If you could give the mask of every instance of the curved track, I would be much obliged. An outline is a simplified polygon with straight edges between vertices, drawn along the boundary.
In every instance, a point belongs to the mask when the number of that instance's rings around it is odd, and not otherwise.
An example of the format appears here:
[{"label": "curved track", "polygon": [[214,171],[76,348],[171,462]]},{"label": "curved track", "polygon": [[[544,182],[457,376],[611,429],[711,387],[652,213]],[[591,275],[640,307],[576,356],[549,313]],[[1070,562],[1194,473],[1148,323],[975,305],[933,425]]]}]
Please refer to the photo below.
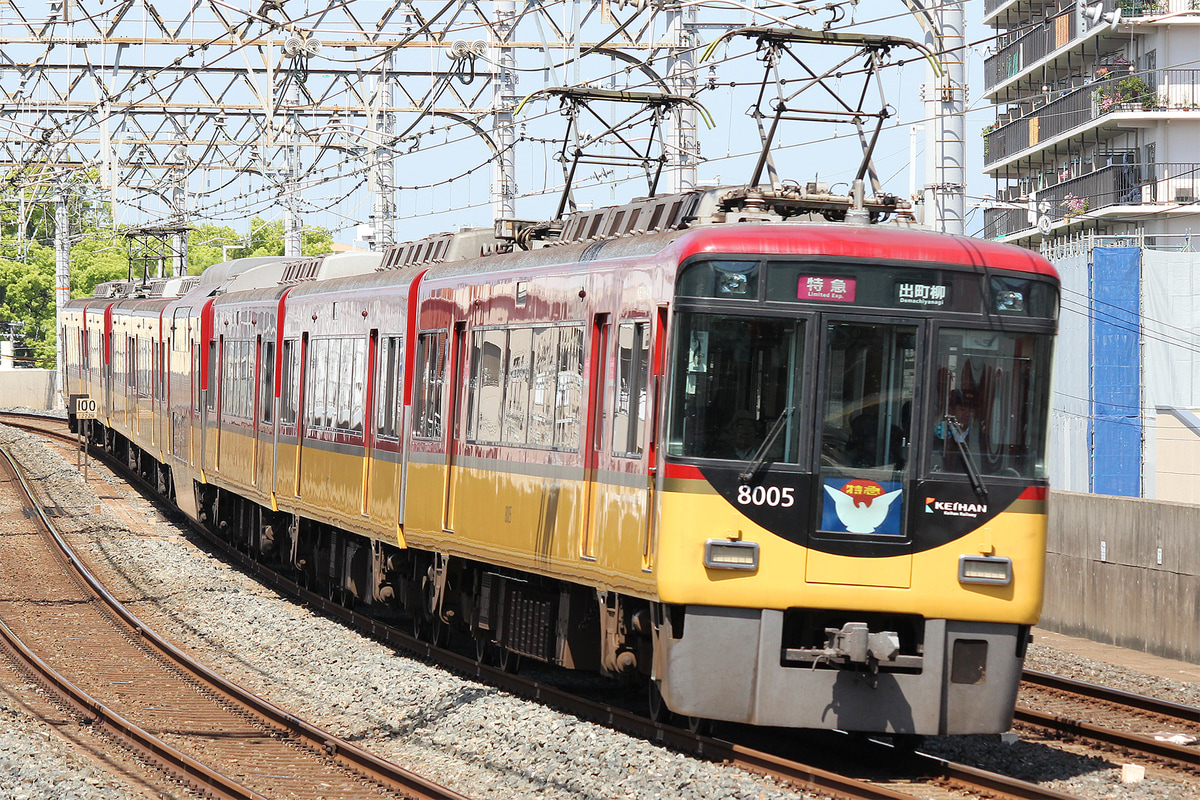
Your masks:
[{"label": "curved track", "polygon": [[184,783],[217,797],[256,798],[275,796],[323,798],[406,797],[466,800],[461,795],[399,768],[296,718],[215,675],[151,632],[88,574],[66,544],[5,451],[1,451],[4,516],[12,521],[0,560],[0,636],[6,649],[36,680],[87,719]]}]

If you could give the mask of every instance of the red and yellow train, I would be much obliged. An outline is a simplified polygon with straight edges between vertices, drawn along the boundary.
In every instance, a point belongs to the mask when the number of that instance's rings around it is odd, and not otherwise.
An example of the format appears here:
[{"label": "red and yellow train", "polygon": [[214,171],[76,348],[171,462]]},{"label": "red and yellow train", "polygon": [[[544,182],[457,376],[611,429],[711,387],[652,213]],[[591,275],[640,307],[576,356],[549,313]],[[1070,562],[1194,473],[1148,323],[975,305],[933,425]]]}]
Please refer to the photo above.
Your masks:
[{"label": "red and yellow train", "polygon": [[813,216],[840,218],[848,206],[820,191],[700,190],[585,212],[502,239],[491,228],[436,236],[373,253],[348,253],[309,259],[244,259],[215,266],[196,278],[106,284],[67,307],[61,339],[70,392],[100,402],[94,440],[137,470],[187,513],[334,598],[401,609],[431,638],[459,630],[510,665],[519,657],[648,680],[654,713],[759,724],[922,735],[1003,731],[1010,723],[1026,643],[1042,602],[1047,482],[1044,460],[1059,282],[1050,264],[1030,251],[890,223],[813,222]]}]

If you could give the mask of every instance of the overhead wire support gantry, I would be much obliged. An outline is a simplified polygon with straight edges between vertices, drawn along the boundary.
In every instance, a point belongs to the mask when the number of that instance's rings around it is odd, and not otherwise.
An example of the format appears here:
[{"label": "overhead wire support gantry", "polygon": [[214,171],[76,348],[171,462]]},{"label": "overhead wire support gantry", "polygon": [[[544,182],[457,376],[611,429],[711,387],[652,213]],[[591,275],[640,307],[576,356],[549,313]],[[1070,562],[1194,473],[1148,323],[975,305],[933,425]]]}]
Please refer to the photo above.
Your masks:
[{"label": "overhead wire support gantry", "polygon": [[[894,113],[880,80],[886,57],[893,48],[902,47],[916,50],[935,65],[933,54],[922,44],[907,38],[888,35],[760,26],[752,26],[729,31],[712,42],[705,51],[700,63],[707,61],[721,44],[737,36],[756,40],[757,56],[764,66],[754,103],[747,112],[756,122],[761,141],[761,149],[748,183],[758,187],[766,170],[772,191],[783,189],[771,152],[781,122],[850,123],[856,130],[863,152],[853,181],[856,185],[869,177],[874,197],[882,199],[884,192],[873,166],[873,154],[883,125]],[[817,45],[849,48],[850,54],[821,69],[815,69],[795,51],[797,45]],[[820,90],[820,95],[830,103],[823,107],[797,105],[797,98],[811,90]],[[799,88],[792,90],[783,76],[783,66],[785,58],[800,69]],[[862,83],[854,93],[840,91],[829,82],[832,78],[857,77]],[[868,95],[873,84],[879,92],[878,110],[868,110]],[[860,68],[846,69],[860,58],[864,62]],[[868,124],[873,122],[868,135]]]}]

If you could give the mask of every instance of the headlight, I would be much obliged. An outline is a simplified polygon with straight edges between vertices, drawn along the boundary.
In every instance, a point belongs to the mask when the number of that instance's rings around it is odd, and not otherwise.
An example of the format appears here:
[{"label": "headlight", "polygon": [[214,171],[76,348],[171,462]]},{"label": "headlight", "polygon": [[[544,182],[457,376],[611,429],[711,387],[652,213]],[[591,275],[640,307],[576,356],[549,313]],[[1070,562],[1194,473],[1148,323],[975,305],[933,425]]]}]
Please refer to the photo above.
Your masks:
[{"label": "headlight", "polygon": [[758,546],[756,542],[735,541],[715,539],[706,540],[705,548],[704,563],[707,568],[714,569],[756,570],[758,566]]},{"label": "headlight", "polygon": [[962,583],[975,584],[1008,585],[1012,580],[1012,559],[981,556],[972,556],[960,555],[958,580]]}]

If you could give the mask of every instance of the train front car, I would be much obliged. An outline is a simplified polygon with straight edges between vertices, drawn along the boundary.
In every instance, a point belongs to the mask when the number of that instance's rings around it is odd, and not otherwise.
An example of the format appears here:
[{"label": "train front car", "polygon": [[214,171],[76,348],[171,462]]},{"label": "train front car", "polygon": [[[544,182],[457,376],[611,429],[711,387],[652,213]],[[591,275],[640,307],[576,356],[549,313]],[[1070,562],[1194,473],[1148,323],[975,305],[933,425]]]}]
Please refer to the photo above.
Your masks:
[{"label": "train front car", "polygon": [[766,725],[921,735],[1004,731],[1010,725],[1029,629],[1038,619],[1042,601],[1047,483],[1044,463],[1052,345],[1058,306],[1058,281],[1052,266],[1028,251],[967,239],[881,226],[785,225],[702,227],[675,240],[680,265],[676,284],[656,565],[661,613],[655,619],[654,687],[676,714]]}]

